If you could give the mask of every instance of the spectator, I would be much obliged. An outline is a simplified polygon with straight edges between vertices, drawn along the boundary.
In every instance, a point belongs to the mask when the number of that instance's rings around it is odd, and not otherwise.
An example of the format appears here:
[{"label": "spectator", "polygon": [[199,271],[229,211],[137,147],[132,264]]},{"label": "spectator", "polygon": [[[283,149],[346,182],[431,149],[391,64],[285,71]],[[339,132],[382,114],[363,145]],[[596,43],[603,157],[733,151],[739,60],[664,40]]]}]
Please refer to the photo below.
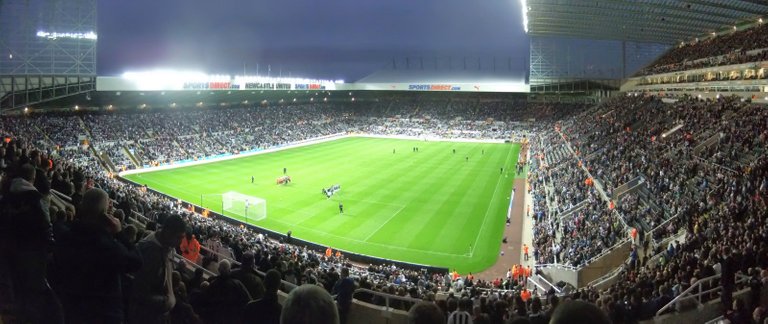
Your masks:
[{"label": "spectator", "polygon": [[169,319],[169,313],[176,303],[171,277],[173,270],[171,259],[174,247],[178,246],[186,231],[186,225],[183,219],[176,215],[166,218],[161,229],[149,235],[139,242],[138,247],[144,264],[135,277],[130,307],[129,323],[166,323]]},{"label": "spectator", "polygon": [[582,323],[603,324],[609,324],[611,322],[605,313],[593,304],[577,300],[572,300],[562,303],[553,313],[549,324],[578,324]]},{"label": "spectator", "polygon": [[469,312],[471,309],[472,301],[465,297],[459,300],[458,305],[458,309],[453,312],[448,316],[447,323],[450,324],[473,324],[472,316]]},{"label": "spectator", "polygon": [[57,288],[63,302],[67,323],[120,323],[124,321],[125,310],[123,308],[122,275],[137,271],[141,266],[142,260],[132,241],[126,239],[125,235],[115,235],[117,221],[107,213],[109,201],[107,193],[100,189],[91,189],[86,192],[79,208],[77,218],[69,231],[64,233],[58,241],[55,256],[57,272],[62,279]]},{"label": "spectator", "polygon": [[279,324],[282,307],[279,303],[277,293],[281,283],[280,274],[276,269],[271,269],[266,274],[264,282],[265,292],[263,298],[252,301],[246,306],[243,316],[243,324]]},{"label": "spectator", "polygon": [[17,305],[20,309],[21,322],[42,323],[60,323],[64,321],[60,303],[48,284],[47,275],[47,257],[53,242],[52,228],[49,216],[49,210],[45,207],[49,198],[40,193],[34,186],[36,175],[36,168],[30,164],[25,164],[18,168],[18,175],[12,178],[9,188],[3,194],[1,220],[6,233],[11,238],[7,241],[12,245],[5,250],[8,255],[8,263]]},{"label": "spectator", "polygon": [[243,283],[233,277],[231,271],[231,265],[229,260],[225,259],[218,262],[219,270],[219,275],[211,280],[208,288],[202,293],[200,301],[194,305],[197,311],[206,323],[240,323],[241,312],[251,299],[251,297]]},{"label": "spectator", "polygon": [[341,269],[341,275],[339,280],[335,284],[333,288],[333,293],[335,296],[338,303],[339,315],[341,324],[346,324],[347,319],[352,302],[352,297],[355,287],[355,283],[349,276],[349,269],[345,267]]},{"label": "spectator", "polygon": [[423,301],[413,305],[410,309],[408,313],[408,324],[444,324],[446,320],[441,311],[434,303],[430,302]]},{"label": "spectator", "polygon": [[327,291],[316,285],[307,284],[298,287],[293,290],[283,304],[283,309],[281,315],[281,324],[339,324],[339,318],[338,311],[333,299]]},{"label": "spectator", "polygon": [[201,245],[197,240],[194,234],[188,232],[185,236],[180,245],[180,249],[183,257],[189,260],[194,263],[198,263],[200,255]]},{"label": "spectator", "polygon": [[253,300],[261,299],[264,295],[265,288],[255,269],[255,258],[252,252],[243,253],[241,266],[239,269],[232,271],[232,277],[240,281],[247,289],[250,295]]}]

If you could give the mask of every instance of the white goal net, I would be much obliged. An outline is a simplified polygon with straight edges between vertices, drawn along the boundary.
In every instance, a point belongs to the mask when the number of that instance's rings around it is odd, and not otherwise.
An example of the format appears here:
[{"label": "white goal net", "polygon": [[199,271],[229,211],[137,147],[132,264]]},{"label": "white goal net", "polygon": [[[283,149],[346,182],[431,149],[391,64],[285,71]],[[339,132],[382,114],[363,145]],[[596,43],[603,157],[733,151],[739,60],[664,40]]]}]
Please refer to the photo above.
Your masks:
[{"label": "white goal net", "polygon": [[233,191],[222,194],[223,211],[246,217],[249,220],[261,220],[266,218],[266,200],[258,197],[250,196]]}]

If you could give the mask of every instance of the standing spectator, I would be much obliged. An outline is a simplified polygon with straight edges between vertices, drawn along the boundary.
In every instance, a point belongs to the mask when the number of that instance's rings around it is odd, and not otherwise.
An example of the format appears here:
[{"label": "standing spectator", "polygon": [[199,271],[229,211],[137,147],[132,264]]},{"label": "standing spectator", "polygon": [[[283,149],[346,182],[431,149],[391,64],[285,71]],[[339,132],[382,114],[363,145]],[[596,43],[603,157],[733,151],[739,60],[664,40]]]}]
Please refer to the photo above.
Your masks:
[{"label": "standing spectator", "polygon": [[576,300],[572,300],[563,303],[563,304],[556,308],[551,317],[550,324],[572,324],[580,323],[603,324],[607,324],[611,322],[607,315],[595,305],[582,301]]},{"label": "standing spectator", "polygon": [[177,215],[172,215],[165,220],[161,229],[147,236],[138,243],[138,249],[142,255],[143,266],[135,276],[128,320],[129,323],[167,323],[169,319],[169,311],[174,307],[176,300],[173,292],[172,279],[173,266],[171,260],[174,248],[178,246],[186,231],[186,225],[183,219]]},{"label": "standing spectator", "polygon": [[344,266],[341,270],[341,277],[335,284],[333,288],[333,293],[336,297],[338,303],[340,322],[343,324],[347,323],[347,319],[352,301],[352,297],[355,287],[355,283],[349,276],[349,269]]},{"label": "standing spectator", "polygon": [[241,268],[236,270],[232,271],[232,277],[240,281],[247,289],[252,299],[260,299],[263,297],[265,288],[255,269],[255,258],[253,252],[247,252],[243,254]]},{"label": "standing spectator", "polygon": [[730,248],[726,247],[722,247],[722,257],[720,258],[721,272],[722,270],[721,281],[722,288],[721,301],[723,306],[726,311],[730,310],[733,305],[733,293],[735,286],[736,263],[731,253]]},{"label": "standing spectator", "polygon": [[285,301],[280,322],[282,324],[339,324],[339,317],[337,308],[331,296],[321,287],[316,285],[306,284],[293,290]]},{"label": "standing spectator", "polygon": [[206,323],[239,323],[241,312],[246,305],[251,299],[247,289],[241,282],[233,277],[231,271],[231,265],[228,259],[223,259],[218,264],[218,269],[219,275],[212,280],[208,288],[204,290],[201,296],[201,300],[195,305],[195,309]]},{"label": "standing spectator", "polygon": [[32,164],[24,164],[19,169],[17,176],[12,178],[9,189],[4,193],[0,209],[0,222],[11,246],[6,246],[8,259],[3,261],[8,263],[17,305],[20,312],[19,316],[22,322],[41,323],[63,323],[63,316],[60,303],[47,282],[47,257],[53,242],[52,228],[45,198],[35,187],[36,169]]},{"label": "standing spectator", "polygon": [[199,259],[200,254],[201,246],[199,242],[196,238],[191,232],[187,232],[185,236],[180,245],[180,249],[183,257],[192,262],[197,264]]},{"label": "standing spectator", "polygon": [[413,305],[408,313],[408,324],[445,324],[445,318],[442,313],[440,309],[434,303],[430,302],[423,301]]},{"label": "standing spectator", "polygon": [[67,323],[123,323],[124,317],[123,298],[121,276],[126,273],[135,272],[141,267],[142,259],[128,235],[115,235],[115,229],[119,227],[119,222],[107,213],[109,200],[107,193],[100,189],[90,189],[85,193],[78,211],[77,219],[69,231],[64,232],[58,241],[55,256],[57,270],[62,279],[57,290],[63,301]]},{"label": "standing spectator", "polygon": [[264,284],[266,290],[263,298],[252,301],[245,307],[242,324],[279,324],[282,307],[278,301],[277,292],[281,283],[280,273],[276,269],[271,269],[266,274]]},{"label": "standing spectator", "polygon": [[465,297],[458,301],[458,309],[450,314],[447,321],[448,324],[473,324],[472,316],[469,312],[470,308],[471,310],[472,301]]}]

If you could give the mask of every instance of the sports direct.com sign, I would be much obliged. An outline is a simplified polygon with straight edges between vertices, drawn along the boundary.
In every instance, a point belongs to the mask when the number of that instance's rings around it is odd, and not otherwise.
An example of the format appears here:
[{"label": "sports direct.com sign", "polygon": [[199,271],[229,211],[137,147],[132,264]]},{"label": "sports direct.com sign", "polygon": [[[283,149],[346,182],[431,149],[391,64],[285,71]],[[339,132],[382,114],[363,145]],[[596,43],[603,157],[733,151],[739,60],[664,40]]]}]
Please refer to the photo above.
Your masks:
[{"label": "sports direct.com sign", "polygon": [[455,86],[448,84],[412,84],[408,86],[408,90],[423,91],[461,91],[461,86]]}]

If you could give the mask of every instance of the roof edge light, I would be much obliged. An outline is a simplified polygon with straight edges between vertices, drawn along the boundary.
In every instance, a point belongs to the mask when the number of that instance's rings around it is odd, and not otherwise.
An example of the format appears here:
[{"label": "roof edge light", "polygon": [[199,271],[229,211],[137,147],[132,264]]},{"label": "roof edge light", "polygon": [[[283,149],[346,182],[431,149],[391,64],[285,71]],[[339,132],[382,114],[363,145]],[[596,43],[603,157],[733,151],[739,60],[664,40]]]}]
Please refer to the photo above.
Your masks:
[{"label": "roof edge light", "polygon": [[525,33],[528,33],[529,29],[528,28],[528,13],[530,10],[530,8],[527,3],[527,0],[520,0],[522,11],[523,25]]}]

